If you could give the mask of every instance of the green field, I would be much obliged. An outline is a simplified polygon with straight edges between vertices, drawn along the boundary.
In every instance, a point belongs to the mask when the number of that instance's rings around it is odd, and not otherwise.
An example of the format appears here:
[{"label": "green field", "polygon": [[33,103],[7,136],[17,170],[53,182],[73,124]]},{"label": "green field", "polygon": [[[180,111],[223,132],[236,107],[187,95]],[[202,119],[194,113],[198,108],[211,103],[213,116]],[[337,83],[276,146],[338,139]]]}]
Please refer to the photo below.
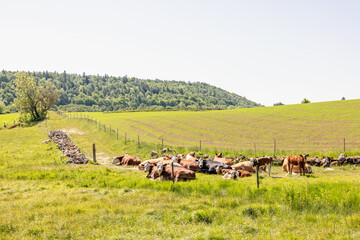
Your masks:
[{"label": "green field", "polygon": [[110,125],[113,129],[119,129],[120,138],[123,139],[126,132],[128,137],[136,141],[139,134],[141,142],[160,144],[163,137],[165,145],[177,147],[181,146],[199,148],[199,141],[202,140],[202,148],[235,151],[273,153],[275,138],[278,154],[290,152],[325,153],[340,153],[344,147],[344,137],[346,142],[346,151],[359,151],[360,143],[360,100],[341,101],[269,107],[218,111],[193,112],[189,111],[165,112],[135,112],[113,113],[76,113],[71,116],[88,116],[106,125],[107,131]]},{"label": "green field", "polygon": [[[358,167],[345,166],[336,168],[331,172],[324,171],[324,168],[314,168],[314,174],[306,177],[286,176],[279,167],[273,167],[272,177],[261,176],[260,190],[256,188],[256,180],[255,176],[237,181],[222,180],[220,176],[212,176],[197,174],[197,180],[173,184],[169,182],[151,181],[145,178],[145,173],[132,168],[123,168],[107,164],[111,157],[128,152],[146,158],[152,146],[143,145],[139,149],[135,143],[124,145],[123,141],[114,141],[114,136],[110,136],[108,132],[99,131],[92,123],[84,120],[66,119],[51,112],[49,119],[31,127],[21,127],[13,129],[0,129],[0,239],[192,239],[360,239],[360,171]],[[96,142],[101,165],[65,165],[65,159],[54,143],[44,144],[40,143],[47,138],[48,131],[60,129],[68,132],[71,139],[77,144],[87,157],[91,158],[91,144]],[[0,115],[0,120],[11,119],[16,115]],[[199,114],[210,114],[214,112],[203,112]]]}]

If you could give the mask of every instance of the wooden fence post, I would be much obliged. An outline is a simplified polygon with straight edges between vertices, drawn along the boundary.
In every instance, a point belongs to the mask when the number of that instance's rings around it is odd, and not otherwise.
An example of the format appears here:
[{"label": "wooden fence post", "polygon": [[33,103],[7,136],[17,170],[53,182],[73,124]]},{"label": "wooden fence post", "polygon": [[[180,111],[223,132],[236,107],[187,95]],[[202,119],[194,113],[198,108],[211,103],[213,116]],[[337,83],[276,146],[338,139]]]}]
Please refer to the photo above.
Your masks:
[{"label": "wooden fence post", "polygon": [[172,181],[174,185],[174,164],[173,159],[171,163],[172,173]]},{"label": "wooden fence post", "polygon": [[96,150],[95,143],[93,143],[93,160],[96,164],[97,161],[96,160]]},{"label": "wooden fence post", "polygon": [[257,184],[257,188],[259,188],[259,165],[256,165],[256,172]]},{"label": "wooden fence post", "polygon": [[118,127],[117,129],[117,141],[118,139]]},{"label": "wooden fence post", "polygon": [[268,177],[270,177],[271,168],[272,164],[272,161],[269,165],[268,173]]}]

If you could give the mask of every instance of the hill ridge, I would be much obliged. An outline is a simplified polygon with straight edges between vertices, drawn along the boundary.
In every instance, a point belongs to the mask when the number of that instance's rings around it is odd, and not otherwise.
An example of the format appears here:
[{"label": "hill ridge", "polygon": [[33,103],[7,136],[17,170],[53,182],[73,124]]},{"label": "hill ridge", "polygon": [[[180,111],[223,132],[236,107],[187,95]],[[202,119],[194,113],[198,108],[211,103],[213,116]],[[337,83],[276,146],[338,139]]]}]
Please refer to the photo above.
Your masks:
[{"label": "hill ridge", "polygon": [[[50,82],[55,85],[60,92],[60,101],[57,105],[60,110],[71,111],[104,111],[160,109],[228,109],[258,107],[262,105],[249,100],[245,97],[227,91],[215,86],[202,82],[189,82],[174,80],[159,80],[141,79],[127,76],[119,77],[110,76],[106,74],[102,76],[98,75],[74,74],[70,74],[65,71],[62,73],[43,71],[45,72],[27,72],[40,83]],[[12,87],[16,72],[3,70],[0,74],[0,101],[3,101],[7,105],[11,104],[15,97],[15,92]]]}]

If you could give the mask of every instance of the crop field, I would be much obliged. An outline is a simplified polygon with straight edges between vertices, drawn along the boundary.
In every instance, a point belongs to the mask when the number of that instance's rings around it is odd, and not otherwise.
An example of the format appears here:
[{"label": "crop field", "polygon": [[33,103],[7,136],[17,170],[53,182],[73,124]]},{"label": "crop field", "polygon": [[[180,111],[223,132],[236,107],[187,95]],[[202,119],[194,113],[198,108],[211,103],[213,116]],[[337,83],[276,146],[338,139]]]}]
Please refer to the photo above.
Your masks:
[{"label": "crop field", "polygon": [[[52,112],[48,119],[34,126],[9,129],[0,128],[0,239],[179,239],[360,239],[360,168],[349,166],[335,167],[335,171],[326,171],[322,168],[313,167],[314,173],[305,177],[295,176],[286,176],[280,167],[274,166],[271,177],[261,173],[260,189],[256,188],[256,176],[236,181],[223,179],[219,176],[198,174],[196,180],[172,184],[171,182],[151,181],[145,178],[145,173],[133,168],[121,167],[109,164],[110,158],[125,152],[147,158],[153,146],[144,145],[139,148],[134,142],[124,145],[124,141],[114,141],[114,137],[83,120],[64,118]],[[65,130],[74,143],[91,159],[91,144],[96,143],[100,165],[92,164],[83,165],[65,164],[65,159],[54,143],[42,144],[50,130]],[[0,115],[0,121],[11,119],[17,115]],[[213,112],[202,112],[198,114],[209,114]]]},{"label": "crop field", "polygon": [[270,153],[274,153],[274,138],[276,142],[276,149],[279,153],[290,152],[327,153],[339,153],[344,150],[344,137],[347,151],[359,151],[360,145],[360,100],[340,101],[258,108],[217,111],[192,112],[188,111],[178,112],[135,112],[113,113],[69,113],[74,117],[87,116],[105,125],[107,129],[111,126],[113,130],[119,129],[119,134],[122,140],[126,132],[128,139],[137,140],[138,134],[142,142],[153,143],[161,143],[162,137],[166,146],[181,147],[198,147],[201,139],[203,149],[235,150]]}]

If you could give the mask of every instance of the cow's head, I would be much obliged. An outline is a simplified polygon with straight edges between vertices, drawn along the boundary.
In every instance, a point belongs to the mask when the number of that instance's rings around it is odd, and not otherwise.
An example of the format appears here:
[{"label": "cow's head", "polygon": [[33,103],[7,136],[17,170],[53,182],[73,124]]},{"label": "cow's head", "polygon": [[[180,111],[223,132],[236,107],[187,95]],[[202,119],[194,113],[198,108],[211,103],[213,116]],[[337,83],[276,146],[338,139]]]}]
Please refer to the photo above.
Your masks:
[{"label": "cow's head", "polygon": [[306,160],[309,155],[310,154],[304,154],[300,156],[304,157],[303,158],[305,162]]},{"label": "cow's head", "polygon": [[256,162],[257,164],[257,158],[252,158],[251,157],[250,162],[253,166]]},{"label": "cow's head", "polygon": [[191,156],[194,157],[195,157],[195,152],[191,152],[187,154]]},{"label": "cow's head", "polygon": [[223,168],[222,166],[218,165],[216,168],[216,170],[217,174],[221,174],[221,172]]},{"label": "cow's head", "polygon": [[171,162],[178,163],[179,162],[179,158],[175,156],[173,156],[171,160],[173,161]]},{"label": "cow's head", "polygon": [[144,166],[144,172],[150,172],[150,169],[152,165],[148,163],[147,162]]},{"label": "cow's head", "polygon": [[202,168],[203,168],[204,164],[204,160],[200,158],[199,162],[198,163],[199,167]]},{"label": "cow's head", "polygon": [[230,175],[231,173],[231,177],[229,178],[233,179],[236,179],[237,175],[236,177],[236,171],[231,171]]},{"label": "cow's head", "polygon": [[157,170],[159,174],[160,175],[161,175],[164,169],[164,164],[162,162],[158,162],[160,163],[157,163]]}]

